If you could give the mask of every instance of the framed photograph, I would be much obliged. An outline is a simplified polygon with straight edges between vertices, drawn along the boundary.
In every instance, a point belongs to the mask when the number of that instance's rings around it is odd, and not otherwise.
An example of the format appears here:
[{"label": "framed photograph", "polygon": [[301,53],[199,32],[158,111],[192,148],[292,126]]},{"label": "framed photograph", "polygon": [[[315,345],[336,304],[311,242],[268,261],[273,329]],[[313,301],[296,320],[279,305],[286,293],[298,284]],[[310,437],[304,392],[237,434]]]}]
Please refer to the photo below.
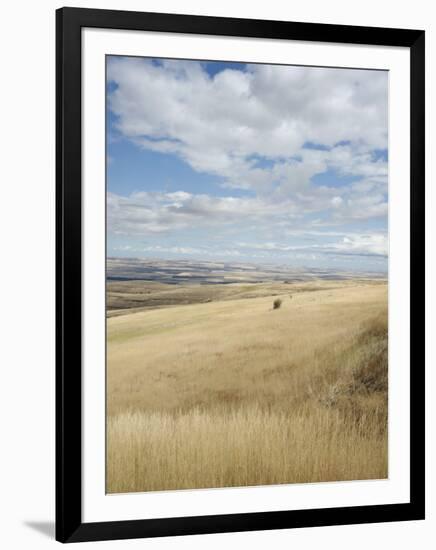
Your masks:
[{"label": "framed photograph", "polygon": [[413,30],[64,8],[57,11],[57,497],[56,539],[69,542],[424,519],[424,31]]}]

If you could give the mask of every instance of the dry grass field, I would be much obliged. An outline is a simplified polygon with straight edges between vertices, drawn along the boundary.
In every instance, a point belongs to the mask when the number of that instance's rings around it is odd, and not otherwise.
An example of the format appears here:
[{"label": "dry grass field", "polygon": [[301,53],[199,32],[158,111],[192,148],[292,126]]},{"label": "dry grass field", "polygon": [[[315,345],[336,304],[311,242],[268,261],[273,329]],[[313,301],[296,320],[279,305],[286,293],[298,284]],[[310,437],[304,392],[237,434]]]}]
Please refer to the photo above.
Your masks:
[{"label": "dry grass field", "polygon": [[[387,285],[385,281],[319,281],[284,284],[280,282],[218,285],[170,285],[140,282],[115,283],[109,288],[110,304],[116,304],[107,319],[107,489],[109,493],[383,478],[387,477]],[[281,299],[280,307],[273,309],[275,299]]]}]

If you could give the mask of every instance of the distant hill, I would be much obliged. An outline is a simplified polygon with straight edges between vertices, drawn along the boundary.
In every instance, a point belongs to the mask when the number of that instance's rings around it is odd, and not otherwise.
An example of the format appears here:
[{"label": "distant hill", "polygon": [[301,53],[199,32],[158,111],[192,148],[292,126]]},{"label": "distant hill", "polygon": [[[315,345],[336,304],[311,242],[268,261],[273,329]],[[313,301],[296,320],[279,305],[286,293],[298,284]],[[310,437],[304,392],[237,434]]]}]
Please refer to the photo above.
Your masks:
[{"label": "distant hill", "polygon": [[386,279],[386,273],[339,271],[328,269],[308,268],[304,267],[298,268],[285,265],[270,265],[266,264],[258,265],[246,263],[187,260],[169,260],[134,258],[107,258],[107,279],[114,281],[134,280],[155,281],[169,284],[186,283],[219,284],[281,281],[282,282],[300,282],[320,279],[325,280],[372,279]]}]

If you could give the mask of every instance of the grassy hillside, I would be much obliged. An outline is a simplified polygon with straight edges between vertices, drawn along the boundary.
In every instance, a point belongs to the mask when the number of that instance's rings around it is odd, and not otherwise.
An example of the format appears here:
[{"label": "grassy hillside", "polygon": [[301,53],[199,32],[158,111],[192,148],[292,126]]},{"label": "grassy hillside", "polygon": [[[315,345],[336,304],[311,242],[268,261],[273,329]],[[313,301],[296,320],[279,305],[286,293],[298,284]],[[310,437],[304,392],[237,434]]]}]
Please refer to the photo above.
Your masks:
[{"label": "grassy hillside", "polygon": [[[184,291],[184,305],[159,304],[159,308],[128,312],[108,319],[108,488],[108,492],[119,492],[358,479],[383,478],[387,476],[387,285],[382,283],[329,282],[296,285],[280,283],[241,285],[226,286],[226,296],[214,285],[200,288],[196,284]],[[202,302],[190,303],[189,295],[198,296],[200,291]],[[272,309],[275,298],[283,300],[280,308]],[[209,298],[203,294],[208,288]]]},{"label": "grassy hillside", "polygon": [[362,285],[386,285],[385,281],[381,279],[377,281],[370,280],[348,281],[341,280],[292,282],[291,280],[256,283],[251,282],[218,284],[203,283],[199,284],[187,283],[171,284],[153,281],[128,280],[124,281],[107,281],[107,317],[122,315],[129,313],[181,305],[206,303],[225,300],[246,299],[275,296],[290,293],[311,292]]}]

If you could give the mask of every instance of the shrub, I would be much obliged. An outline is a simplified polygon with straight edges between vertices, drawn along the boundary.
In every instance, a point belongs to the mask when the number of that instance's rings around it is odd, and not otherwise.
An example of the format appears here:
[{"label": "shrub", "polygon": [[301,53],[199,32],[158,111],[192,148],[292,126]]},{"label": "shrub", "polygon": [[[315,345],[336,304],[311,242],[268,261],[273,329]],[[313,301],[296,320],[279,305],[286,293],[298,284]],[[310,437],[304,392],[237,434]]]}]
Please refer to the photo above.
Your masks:
[{"label": "shrub", "polygon": [[274,300],[273,305],[273,309],[279,309],[281,307],[282,301],[280,298],[278,298]]}]

